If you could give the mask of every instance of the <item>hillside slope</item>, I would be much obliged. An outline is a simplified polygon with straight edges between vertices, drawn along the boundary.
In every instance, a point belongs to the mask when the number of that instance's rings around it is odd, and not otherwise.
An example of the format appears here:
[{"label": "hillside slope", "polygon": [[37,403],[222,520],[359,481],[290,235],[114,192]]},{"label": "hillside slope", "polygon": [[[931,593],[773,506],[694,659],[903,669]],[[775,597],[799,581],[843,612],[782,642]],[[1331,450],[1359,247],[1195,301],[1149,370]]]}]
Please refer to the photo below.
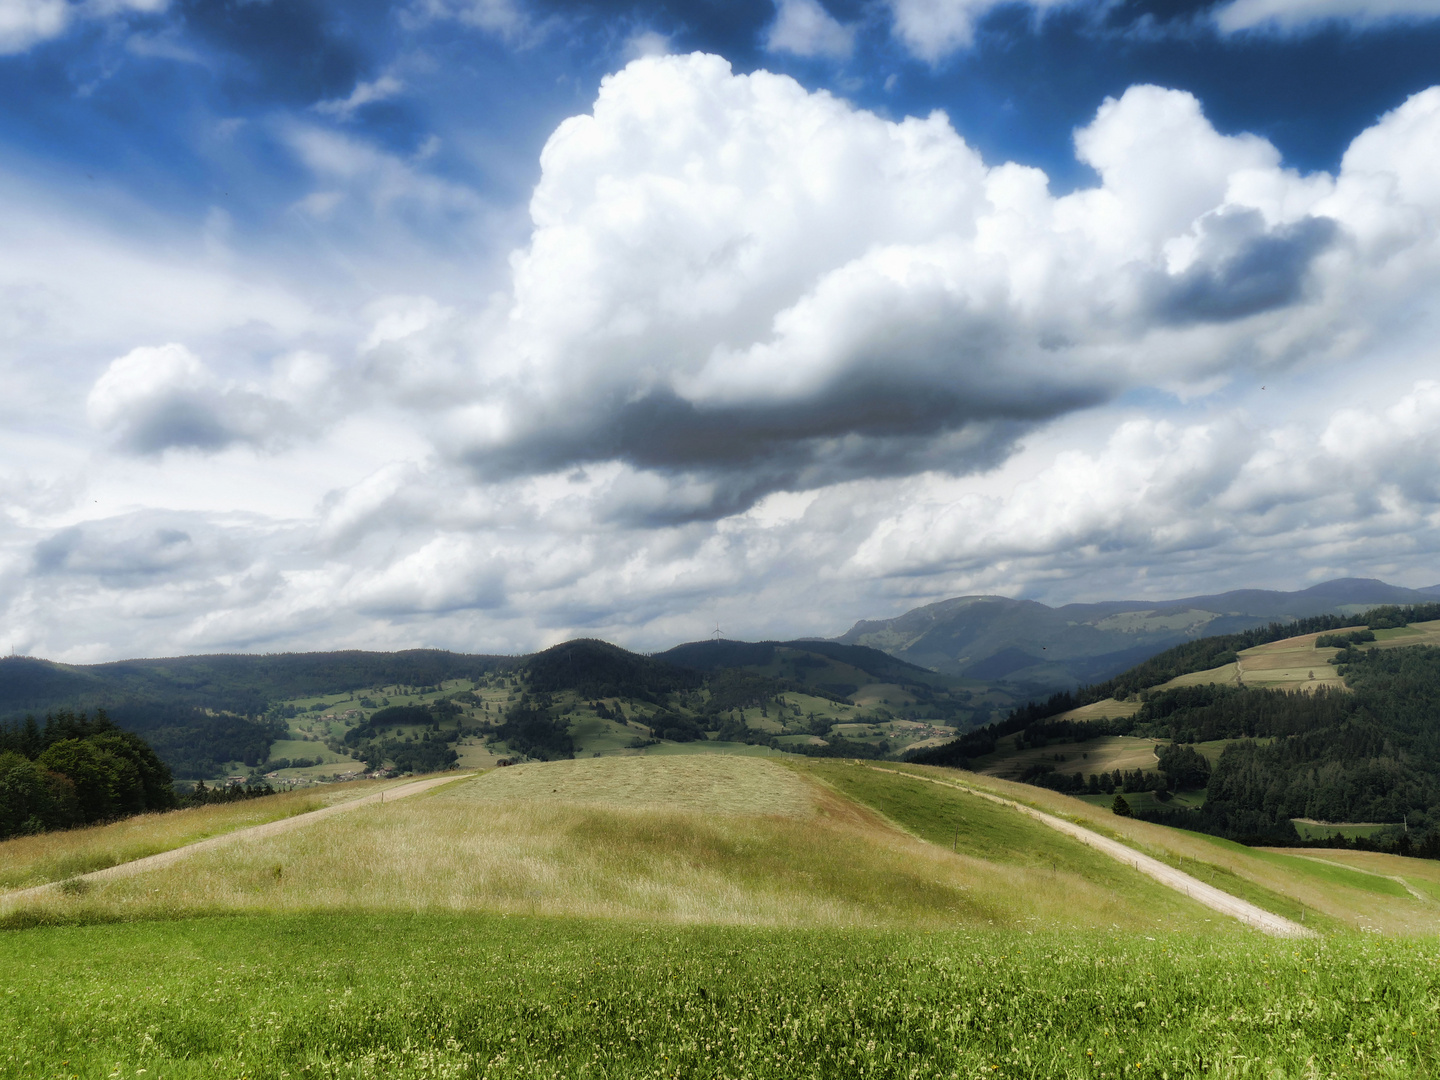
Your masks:
[{"label": "hillside slope", "polygon": [[[1440,706],[1440,621],[1419,621],[1440,614],[1440,604],[1372,609],[1362,626],[1284,637],[1284,631],[1321,620],[1201,641],[1171,651],[1104,685],[1016,709],[1006,720],[910,756],[916,762],[980,770],[1097,801],[1121,795],[1136,813],[1150,820],[1252,842],[1301,843],[1297,821],[1330,844],[1347,835],[1400,852],[1440,857]],[[1131,692],[1126,701],[1103,695],[1118,684]],[[1234,651],[1251,636],[1275,639]],[[1221,657],[1229,662],[1206,670],[1202,665]]]}]

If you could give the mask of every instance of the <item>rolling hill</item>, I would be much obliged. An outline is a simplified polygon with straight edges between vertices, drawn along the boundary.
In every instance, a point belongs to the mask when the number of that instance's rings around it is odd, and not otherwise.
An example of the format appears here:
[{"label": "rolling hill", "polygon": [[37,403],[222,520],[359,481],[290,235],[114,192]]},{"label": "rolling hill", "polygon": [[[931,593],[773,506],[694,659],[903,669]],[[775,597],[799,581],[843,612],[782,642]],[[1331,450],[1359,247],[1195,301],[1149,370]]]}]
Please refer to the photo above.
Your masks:
[{"label": "rolling hill", "polygon": [[0,983],[0,1074],[22,1076],[570,1076],[863,1076],[895,1080],[931,1076],[1246,1076],[1262,1063],[1267,1075],[1429,1075],[1440,1065],[1433,927],[1440,886],[1435,864],[1378,854],[1274,852],[1124,818],[1049,791],[930,767],[713,755],[701,758],[621,757],[544,762],[396,785],[343,785],[340,800],[306,813],[295,795],[153,817],[0,843]]}]

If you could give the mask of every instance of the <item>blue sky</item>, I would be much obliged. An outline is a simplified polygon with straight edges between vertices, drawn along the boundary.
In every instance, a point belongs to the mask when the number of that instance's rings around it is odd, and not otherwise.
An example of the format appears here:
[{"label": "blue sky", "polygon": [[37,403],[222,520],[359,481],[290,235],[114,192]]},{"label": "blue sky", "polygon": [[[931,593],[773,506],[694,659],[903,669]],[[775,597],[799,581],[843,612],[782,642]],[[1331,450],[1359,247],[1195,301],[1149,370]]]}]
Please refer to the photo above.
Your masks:
[{"label": "blue sky", "polygon": [[194,651],[423,645],[512,652],[583,632],[650,649],[700,635],[719,618],[738,637],[823,634],[952,594],[993,591],[1054,602],[1303,585],[1351,573],[1422,586],[1440,581],[1436,290],[1440,271],[1440,4],[1432,0],[1233,0],[1190,2],[903,0],[663,4],[440,0],[352,3],[0,0],[0,494],[0,597],[15,650],[75,660]]}]

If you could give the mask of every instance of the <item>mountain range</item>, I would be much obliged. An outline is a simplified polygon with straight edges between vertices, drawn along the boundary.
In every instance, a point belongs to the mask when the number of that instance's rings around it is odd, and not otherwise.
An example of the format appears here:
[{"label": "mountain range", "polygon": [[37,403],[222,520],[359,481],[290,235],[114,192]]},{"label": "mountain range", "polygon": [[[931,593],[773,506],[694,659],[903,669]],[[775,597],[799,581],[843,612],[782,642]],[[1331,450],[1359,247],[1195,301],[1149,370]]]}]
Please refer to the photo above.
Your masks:
[{"label": "mountain range", "polygon": [[1050,607],[1040,602],[996,596],[963,596],[920,607],[890,619],[860,621],[834,641],[844,644],[867,645],[899,659],[945,674],[986,683],[1003,683],[1023,692],[1037,693],[1104,680],[1171,646],[1201,637],[1237,632],[1270,623],[1323,614],[1354,614],[1380,604],[1414,604],[1440,600],[1440,585],[1417,589],[1397,587],[1375,579],[1346,578],[1329,581],[1295,592],[1250,589],[1170,600],[1111,601]]}]

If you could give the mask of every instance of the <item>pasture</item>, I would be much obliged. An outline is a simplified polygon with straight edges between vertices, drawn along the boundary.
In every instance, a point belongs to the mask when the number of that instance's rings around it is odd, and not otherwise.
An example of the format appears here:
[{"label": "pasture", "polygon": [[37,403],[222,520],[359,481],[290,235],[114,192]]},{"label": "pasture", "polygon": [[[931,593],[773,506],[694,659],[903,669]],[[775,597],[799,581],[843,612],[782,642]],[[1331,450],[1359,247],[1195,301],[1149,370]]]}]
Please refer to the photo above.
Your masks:
[{"label": "pasture", "polygon": [[371,781],[314,788],[255,799],[131,817],[114,823],[14,838],[0,843],[0,890],[20,889],[55,881],[167,851],[239,829],[279,820],[353,799],[390,786],[385,782]]},{"label": "pasture", "polygon": [[[87,882],[11,905],[2,918],[10,924],[170,917],[208,912],[345,910],[460,911],[763,926],[902,926],[1119,927],[1151,933],[1203,928],[1208,910],[1011,810],[864,766],[823,762],[787,767],[756,758],[694,755],[656,758],[604,758],[518,766],[450,784],[404,802],[368,805],[282,835],[197,853],[180,862],[136,876]],[[948,831],[960,832],[947,847],[935,840]]]},{"label": "pasture", "polygon": [[9,931],[0,961],[1,1076],[101,1078],[519,1078],[596,1077],[893,1080],[934,1077],[1017,1078],[1425,1076],[1440,1070],[1440,1025],[1435,1008],[1440,956],[1434,942],[1354,936],[1317,942],[1279,942],[1234,932],[1148,938],[1118,931],[888,930],[677,926],[477,914],[320,912]]},{"label": "pasture", "polygon": [[[1388,933],[1433,935],[1440,927],[1440,907],[1372,874],[1347,873],[1345,866],[1324,867],[1295,849],[1254,849],[1217,837],[1116,816],[1103,806],[1036,787],[974,774],[961,774],[937,768],[886,763],[884,767],[939,781],[987,791],[1082,824],[1261,907],[1314,928]],[[1426,873],[1431,864],[1423,860],[1385,856]],[[1325,857],[1361,854],[1326,851]]]},{"label": "pasture", "polygon": [[1014,750],[1015,740],[1013,736],[1001,740],[1002,751],[992,758],[980,758],[973,763],[980,773],[1012,779],[1018,777],[1029,767],[1037,765],[1052,765],[1057,772],[1068,773],[1080,772],[1085,775],[1134,770],[1153,771],[1159,766],[1155,751],[1162,742],[1155,739],[1126,736],[1103,736],[1081,742],[1053,743],[1045,747]]},{"label": "pasture", "polygon": [[[400,802],[365,804],[279,835],[233,842],[127,878],[75,881],[1,908],[0,1077],[685,1077],[1206,1077],[1417,1076],[1440,1070],[1440,867],[1394,856],[1260,850],[1114,816],[1078,800],[996,778],[914,766],[697,754],[647,755],[526,764],[457,780]],[[978,796],[988,791],[1082,823],[1325,935],[1305,942],[1270,940],[1016,810]],[[89,830],[119,857],[145,835],[157,844],[177,815],[155,815],[125,831]],[[275,807],[298,806],[299,794],[275,797]]]}]

